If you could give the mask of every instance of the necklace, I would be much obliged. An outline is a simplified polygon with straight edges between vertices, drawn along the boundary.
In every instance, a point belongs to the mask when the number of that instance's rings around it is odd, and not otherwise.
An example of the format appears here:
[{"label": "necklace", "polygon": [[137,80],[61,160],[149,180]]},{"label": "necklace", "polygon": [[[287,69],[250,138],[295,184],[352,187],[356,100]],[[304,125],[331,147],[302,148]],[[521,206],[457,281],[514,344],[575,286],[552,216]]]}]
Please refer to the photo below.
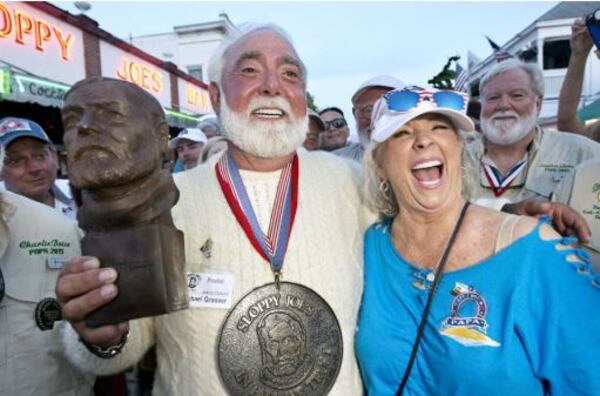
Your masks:
[{"label": "necklace", "polygon": [[[447,251],[452,235],[446,239],[445,243],[435,249],[435,252],[439,251],[443,252],[438,255],[435,266],[430,267],[419,264],[425,261],[425,255],[415,255],[414,253],[417,249],[409,249],[410,245],[407,238],[403,237],[402,233],[398,232],[396,238],[392,238],[395,242],[396,248],[400,253],[399,244],[405,247],[404,252],[408,253],[412,253],[412,255],[406,254],[402,254],[402,257],[409,263],[416,267],[412,273],[412,274],[415,279],[412,283],[412,286],[420,290],[430,290],[437,276],[443,254]],[[456,228],[460,221],[462,221],[463,212],[468,205],[468,202],[466,202],[454,227],[456,232]]]}]

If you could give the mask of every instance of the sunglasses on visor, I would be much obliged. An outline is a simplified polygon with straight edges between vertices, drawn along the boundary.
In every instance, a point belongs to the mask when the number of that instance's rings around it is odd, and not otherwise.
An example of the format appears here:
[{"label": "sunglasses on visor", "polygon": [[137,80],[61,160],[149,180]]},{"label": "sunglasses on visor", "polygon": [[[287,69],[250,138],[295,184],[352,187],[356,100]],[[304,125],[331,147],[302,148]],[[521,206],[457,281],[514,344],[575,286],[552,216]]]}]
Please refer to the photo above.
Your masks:
[{"label": "sunglasses on visor", "polygon": [[330,121],[324,121],[326,131],[331,126],[337,129],[346,126],[347,124],[344,118],[339,117]]},{"label": "sunglasses on visor", "polygon": [[466,110],[468,95],[455,91],[433,91],[422,90],[404,89],[389,91],[383,96],[387,104],[388,110],[394,112],[403,112],[411,110],[417,107],[420,102],[429,101],[437,107],[450,109],[463,112]]}]

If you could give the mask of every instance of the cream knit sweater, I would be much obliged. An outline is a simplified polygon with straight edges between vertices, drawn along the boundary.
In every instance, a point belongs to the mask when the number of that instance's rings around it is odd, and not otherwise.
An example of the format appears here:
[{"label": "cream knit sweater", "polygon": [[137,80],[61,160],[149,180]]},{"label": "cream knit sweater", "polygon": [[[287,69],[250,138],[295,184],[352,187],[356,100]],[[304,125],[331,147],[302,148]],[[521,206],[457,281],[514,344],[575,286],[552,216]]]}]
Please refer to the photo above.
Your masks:
[{"label": "cream knit sweater", "polygon": [[[344,356],[339,376],[330,395],[360,395],[362,391],[359,373],[354,355],[353,339],[362,290],[362,258],[363,232],[375,218],[362,203],[357,170],[351,163],[327,153],[299,151],[299,182],[298,209],[283,268],[283,280],[300,283],[313,289],[328,302],[336,314],[343,332]],[[73,330],[68,326],[64,338],[68,356],[77,366],[100,375],[116,372],[134,364],[152,344],[156,343],[158,366],[154,386],[154,395],[218,395],[227,394],[221,383],[216,364],[216,346],[219,330],[228,311],[224,309],[192,308],[164,316],[132,321],[129,341],[121,354],[110,360],[99,359],[89,353],[78,340]],[[233,305],[245,294],[254,288],[274,280],[268,265],[253,248],[235,219],[222,194],[214,170],[214,160],[209,164],[176,175],[176,180],[181,196],[173,212],[176,225],[185,233],[186,259],[189,272],[226,271],[234,275]],[[260,174],[251,172],[241,172],[247,191],[258,213],[259,222],[265,227],[272,204],[272,186],[276,186],[280,172]],[[211,258],[205,257],[200,250],[208,239],[213,241]]]}]

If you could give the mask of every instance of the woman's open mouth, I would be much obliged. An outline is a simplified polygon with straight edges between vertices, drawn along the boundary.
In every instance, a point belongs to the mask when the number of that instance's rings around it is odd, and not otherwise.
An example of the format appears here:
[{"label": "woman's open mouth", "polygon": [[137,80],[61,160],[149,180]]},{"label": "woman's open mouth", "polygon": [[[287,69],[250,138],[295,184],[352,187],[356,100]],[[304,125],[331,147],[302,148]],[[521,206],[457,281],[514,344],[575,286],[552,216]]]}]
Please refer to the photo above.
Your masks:
[{"label": "woman's open mouth", "polygon": [[413,174],[419,185],[425,188],[430,189],[435,188],[440,185],[442,180],[443,170],[444,165],[441,160],[435,159],[430,159],[428,160],[420,161],[415,165],[413,166],[411,170]]}]

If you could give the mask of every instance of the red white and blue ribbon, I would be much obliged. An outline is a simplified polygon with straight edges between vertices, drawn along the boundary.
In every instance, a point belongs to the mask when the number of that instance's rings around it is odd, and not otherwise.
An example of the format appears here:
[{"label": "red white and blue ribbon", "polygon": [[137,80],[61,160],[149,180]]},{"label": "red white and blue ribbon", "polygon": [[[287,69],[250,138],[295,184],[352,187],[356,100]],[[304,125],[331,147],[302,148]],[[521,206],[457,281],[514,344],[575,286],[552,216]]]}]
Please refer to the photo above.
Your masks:
[{"label": "red white and blue ribbon", "polygon": [[495,196],[498,197],[502,195],[511,185],[512,183],[519,175],[527,165],[527,161],[522,161],[509,170],[506,176],[502,177],[501,173],[491,165],[483,163],[484,172],[490,186]]},{"label": "red white and blue ribbon", "polygon": [[215,165],[216,175],[226,200],[235,217],[253,246],[264,259],[269,262],[273,271],[281,271],[297,208],[298,182],[298,158],[295,154],[292,161],[283,168],[278,184],[275,200],[271,214],[268,231],[266,235],[261,229],[235,162],[229,150],[228,150]]}]

